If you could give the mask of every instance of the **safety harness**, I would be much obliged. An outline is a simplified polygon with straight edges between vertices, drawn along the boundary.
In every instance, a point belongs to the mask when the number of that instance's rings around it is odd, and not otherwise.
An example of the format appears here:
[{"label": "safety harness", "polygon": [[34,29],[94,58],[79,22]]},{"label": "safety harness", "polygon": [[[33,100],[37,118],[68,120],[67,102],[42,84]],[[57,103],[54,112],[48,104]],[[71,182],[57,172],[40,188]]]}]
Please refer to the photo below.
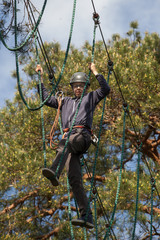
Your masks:
[{"label": "safety harness", "polygon": [[[64,96],[62,91],[58,91],[55,96],[58,102],[58,108],[56,116],[52,127],[50,133],[50,145],[51,149],[56,149],[58,145],[55,141],[54,143],[53,137],[55,132],[57,128],[58,121],[60,113],[60,109],[62,104],[62,99],[63,101]],[[81,125],[77,125],[72,127],[74,128],[72,129],[79,129],[77,128],[86,129],[91,133],[91,138],[92,144],[96,146],[96,145],[98,141],[97,135],[93,134],[93,130],[86,126]],[[70,128],[65,128],[64,130],[63,128],[64,135],[63,133],[62,140],[66,135],[66,133],[70,131]],[[52,145],[55,145],[55,147],[52,147]]]}]

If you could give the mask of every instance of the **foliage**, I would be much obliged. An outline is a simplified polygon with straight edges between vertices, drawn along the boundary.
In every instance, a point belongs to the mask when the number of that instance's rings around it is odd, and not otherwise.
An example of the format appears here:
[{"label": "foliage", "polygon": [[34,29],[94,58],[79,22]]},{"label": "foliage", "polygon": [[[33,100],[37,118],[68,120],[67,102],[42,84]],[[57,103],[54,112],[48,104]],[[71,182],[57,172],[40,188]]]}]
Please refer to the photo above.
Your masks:
[{"label": "foliage", "polygon": [[[123,119],[123,102],[119,86],[129,107],[126,124],[126,136],[121,187],[115,218],[112,227],[118,239],[131,239],[134,221],[137,184],[136,166],[137,162],[137,136],[143,143],[141,151],[143,156],[140,163],[140,190],[138,212],[138,227],[136,234],[138,239],[145,239],[146,235],[150,233],[151,195],[150,175],[144,157],[148,159],[149,167],[155,179],[157,188],[160,188],[159,174],[160,164],[159,150],[160,134],[160,110],[159,106],[160,98],[160,83],[159,79],[160,71],[160,62],[159,49],[160,37],[155,33],[146,33],[142,40],[137,30],[138,26],[133,22],[126,38],[115,36],[108,43],[108,49],[114,65],[117,80],[112,72],[110,79],[111,93],[107,99],[96,173],[96,186],[106,212],[111,217],[114,206],[119,175],[122,145]],[[0,181],[0,233],[1,239],[46,239],[53,235],[55,239],[70,239],[70,230],[67,211],[68,209],[67,196],[66,175],[65,170],[60,179],[61,185],[54,189],[47,180],[42,177],[40,169],[44,167],[41,131],[41,116],[40,111],[29,111],[23,104],[17,91],[13,102],[7,101],[5,106],[0,113],[0,163],[1,176]],[[88,64],[91,58],[91,46],[87,41],[81,49],[76,49],[73,45],[70,50],[66,66],[59,88],[66,95],[72,96],[72,91],[69,85],[70,76],[77,71],[84,71],[88,73]],[[21,82],[24,95],[30,105],[35,107],[40,103],[36,88],[37,82],[35,52],[34,47],[28,55],[21,55],[20,63],[24,73]],[[65,54],[59,43],[45,43],[45,48],[55,72],[55,80],[59,77]],[[102,73],[107,79],[108,71],[107,64],[108,60],[103,43],[99,40],[95,47],[95,62],[99,73]],[[159,199],[155,190],[154,193],[153,225],[154,227],[153,234],[159,236],[159,223],[160,210]],[[56,114],[56,110],[43,106],[44,116],[46,139]],[[97,209],[99,239],[103,239],[106,232],[106,219],[102,210],[99,205]],[[98,134],[103,101],[97,107],[95,111],[93,126],[94,133]],[[91,146],[85,158],[91,172],[95,156],[95,147]],[[40,55],[40,61],[44,70],[44,83],[48,90],[52,90],[42,55]],[[46,140],[47,158],[48,167],[54,158],[56,152],[49,148],[48,140]],[[83,230],[74,227],[75,239],[83,239]],[[84,166],[84,180],[86,191],[90,190],[89,178],[85,175],[86,171]],[[91,76],[91,91],[99,86],[95,77]],[[77,217],[73,197],[71,202],[72,216]],[[95,229],[87,233],[89,239],[95,239]],[[58,129],[55,137],[58,141],[61,136]]]}]

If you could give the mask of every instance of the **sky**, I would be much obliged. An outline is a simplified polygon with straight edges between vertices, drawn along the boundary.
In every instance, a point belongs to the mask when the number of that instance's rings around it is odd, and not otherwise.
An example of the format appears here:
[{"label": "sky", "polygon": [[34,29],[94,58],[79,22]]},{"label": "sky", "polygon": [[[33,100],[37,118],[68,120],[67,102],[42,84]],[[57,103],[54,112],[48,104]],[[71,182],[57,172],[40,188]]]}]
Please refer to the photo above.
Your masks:
[{"label": "sky", "polygon": [[[138,21],[139,25],[139,30],[143,37],[146,31],[150,33],[155,32],[160,33],[160,0],[93,0],[96,11],[100,17],[100,24],[106,42],[111,38],[113,34],[117,33],[121,35],[121,37],[125,37],[131,21]],[[63,49],[66,49],[70,28],[72,14],[73,0],[48,0],[41,22],[39,29],[43,40],[49,42],[55,41],[60,43]],[[91,0],[77,0],[76,12],[74,25],[72,39],[71,43],[76,47],[79,48],[83,45],[86,40],[92,43],[93,31],[93,23],[92,16],[94,11]],[[15,59],[14,54],[9,51],[0,43],[0,108],[5,107],[5,100],[8,99],[12,100],[14,96],[17,83],[15,79],[11,77],[12,70],[15,70]],[[31,0],[38,10],[41,10],[44,0]],[[8,46],[14,47],[14,39],[10,38],[8,42]],[[96,40],[102,40],[99,32],[97,29]]]}]

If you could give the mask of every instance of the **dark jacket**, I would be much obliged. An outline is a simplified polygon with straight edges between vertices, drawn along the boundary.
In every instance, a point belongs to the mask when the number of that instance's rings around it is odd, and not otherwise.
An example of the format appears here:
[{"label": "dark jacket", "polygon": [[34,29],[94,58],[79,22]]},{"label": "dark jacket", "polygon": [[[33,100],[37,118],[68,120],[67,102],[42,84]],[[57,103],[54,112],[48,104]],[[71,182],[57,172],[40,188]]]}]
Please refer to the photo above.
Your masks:
[{"label": "dark jacket", "polygon": [[[96,77],[100,85],[100,88],[94,91],[87,93],[83,96],[81,104],[75,122],[74,126],[81,125],[85,126],[91,130],[93,118],[93,113],[97,104],[107,95],[109,94],[110,90],[110,88],[107,83],[103,76],[103,75],[98,74]],[[79,98],[64,97],[61,108],[62,126],[63,129],[71,127],[74,116],[80,100]],[[53,96],[51,96],[47,101],[45,104],[50,107],[56,108],[57,109],[58,108],[58,104],[57,99]],[[43,82],[42,84],[42,93],[43,101],[47,98],[48,94],[48,92],[44,86]]]}]

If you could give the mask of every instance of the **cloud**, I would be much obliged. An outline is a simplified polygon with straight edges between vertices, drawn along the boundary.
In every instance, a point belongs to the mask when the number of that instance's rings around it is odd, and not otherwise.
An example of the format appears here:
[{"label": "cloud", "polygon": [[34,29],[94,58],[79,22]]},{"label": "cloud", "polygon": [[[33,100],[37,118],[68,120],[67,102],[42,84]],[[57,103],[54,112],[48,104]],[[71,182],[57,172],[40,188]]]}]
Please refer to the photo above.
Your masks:
[{"label": "cloud", "polygon": [[4,48],[1,47],[0,54],[1,58],[0,59],[0,95],[0,107],[4,105],[6,99],[13,99],[14,93],[14,89],[16,85],[16,79],[14,79],[11,77],[11,73],[15,68],[15,60],[14,55],[9,52]]}]

